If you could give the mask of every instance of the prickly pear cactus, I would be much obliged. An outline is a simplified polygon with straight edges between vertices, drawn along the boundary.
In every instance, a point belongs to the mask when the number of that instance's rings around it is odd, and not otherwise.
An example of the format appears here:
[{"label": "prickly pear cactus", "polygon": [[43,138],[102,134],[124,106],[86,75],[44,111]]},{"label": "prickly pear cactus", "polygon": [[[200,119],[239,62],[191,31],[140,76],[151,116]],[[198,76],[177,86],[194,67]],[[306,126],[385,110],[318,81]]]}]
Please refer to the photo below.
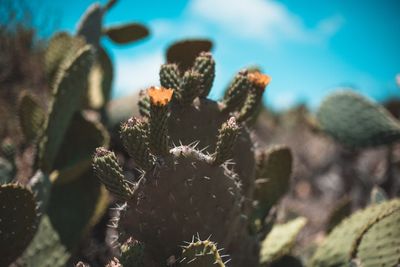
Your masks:
[{"label": "prickly pear cactus", "polygon": [[306,224],[306,218],[301,217],[288,222],[289,223],[275,225],[272,230],[264,240],[261,245],[260,258],[260,262],[261,266],[266,266],[271,263],[275,261],[288,254],[292,248],[296,240],[298,234]]},{"label": "prickly pear cactus", "polygon": [[7,266],[13,262],[24,250],[32,239],[37,229],[37,219],[36,204],[33,193],[27,188],[17,184],[6,184],[0,186],[0,248],[0,266]]},{"label": "prickly pear cactus", "polygon": [[345,145],[352,147],[361,147],[374,146],[392,143],[400,139],[400,123],[387,111],[381,106],[372,102],[361,95],[348,91],[331,94],[321,105],[318,111],[317,115],[320,126],[324,131]]},{"label": "prickly pear cactus", "polygon": [[[357,212],[343,221],[338,226],[334,228],[325,241],[317,250],[312,259],[311,266],[316,267],[331,267],[335,266],[343,267],[348,266],[355,256],[365,235],[369,230],[373,229],[372,236],[376,231],[375,223],[378,223],[391,214],[398,213],[400,209],[400,199],[395,199],[393,200],[372,205],[365,209]],[[391,240],[390,235],[388,239],[384,238],[376,241],[385,244]],[[375,255],[379,255],[383,251],[378,251]],[[379,258],[379,256],[372,256],[373,259]],[[367,245],[363,245],[363,249],[367,249]],[[389,225],[393,223],[393,221],[389,221]],[[367,243],[370,237],[367,237]],[[390,265],[382,265],[386,267]]]},{"label": "prickly pear cactus", "polygon": [[400,259],[400,209],[398,209],[373,225],[362,237],[357,249],[356,259],[360,262],[362,266],[367,267],[386,266],[393,267],[398,266]]},{"label": "prickly pear cactus", "polygon": [[[97,175],[110,191],[128,203],[127,209],[119,221],[119,231],[144,242],[147,254],[159,264],[165,264],[167,259],[172,257],[179,258],[180,254],[178,247],[182,240],[187,240],[197,233],[201,236],[210,236],[231,255],[233,266],[254,265],[258,260],[258,251],[256,239],[247,233],[249,209],[248,201],[252,198],[255,169],[253,146],[246,125],[248,119],[253,117],[255,109],[253,107],[261,102],[262,93],[269,81],[268,77],[260,73],[251,73],[243,72],[248,86],[234,86],[223,102],[216,102],[206,98],[211,88],[214,71],[214,61],[209,53],[201,53],[195,60],[192,68],[183,73],[172,63],[162,66],[160,73],[161,88],[153,87],[147,90],[146,101],[143,106],[144,118],[131,118],[121,126],[121,138],[126,150],[135,162],[142,175],[131,180],[124,178],[122,169],[113,153],[103,148],[99,148],[94,158],[94,168]],[[236,89],[247,91],[244,101],[239,103],[230,100]]]}]

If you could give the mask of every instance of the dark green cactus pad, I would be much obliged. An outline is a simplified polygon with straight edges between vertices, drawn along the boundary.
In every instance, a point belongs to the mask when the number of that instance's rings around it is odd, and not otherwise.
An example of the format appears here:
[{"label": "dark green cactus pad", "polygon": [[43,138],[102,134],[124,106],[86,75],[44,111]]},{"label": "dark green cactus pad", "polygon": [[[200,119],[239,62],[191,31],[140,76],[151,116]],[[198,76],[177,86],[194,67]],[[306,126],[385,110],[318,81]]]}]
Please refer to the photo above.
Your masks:
[{"label": "dark green cactus pad", "polygon": [[35,235],[32,241],[21,257],[18,261],[18,266],[29,267],[35,267],[39,266],[44,267],[61,267],[66,266],[67,261],[70,257],[70,255],[66,248],[61,244],[60,239],[57,233],[53,227],[48,217],[46,215],[42,217],[38,230]]},{"label": "dark green cactus pad", "polygon": [[179,41],[171,45],[167,50],[166,58],[168,63],[174,63],[178,65],[179,69],[183,72],[188,69],[192,66],[197,56],[202,52],[209,52],[212,48],[212,41],[205,39],[190,39]]},{"label": "dark green cactus pad", "polygon": [[359,244],[356,257],[363,267],[396,267],[400,262],[400,208],[391,214],[385,217],[371,227],[363,236]]},{"label": "dark green cactus pad", "polygon": [[253,220],[260,220],[255,224],[260,224],[268,214],[270,210],[289,189],[290,180],[292,171],[292,154],[290,149],[285,146],[275,146],[257,155],[257,163],[255,187],[254,195],[253,199],[257,201],[253,214]]},{"label": "dark green cactus pad", "polygon": [[224,261],[229,261],[229,258],[226,258],[223,260],[219,253],[219,251],[216,244],[208,240],[203,241],[199,240],[191,242],[187,245],[183,246],[183,250],[181,258],[179,261],[179,266],[181,267],[185,266],[196,267],[225,267]]},{"label": "dark green cactus pad", "polygon": [[107,35],[112,41],[118,44],[125,44],[140,40],[148,36],[149,32],[148,28],[141,24],[135,23],[129,23],[131,24],[126,24],[107,27],[104,31],[103,29],[103,34]]},{"label": "dark green cactus pad", "polygon": [[114,73],[111,59],[105,49],[99,46],[97,53],[95,61],[90,71],[89,77],[88,100],[87,106],[93,109],[100,109],[110,100],[111,96],[112,84]]},{"label": "dark green cactus pad", "polygon": [[260,258],[260,266],[266,266],[271,263],[290,253],[291,250],[294,245],[298,235],[305,225],[307,221],[304,217],[300,217],[295,219],[284,224],[279,224],[274,226],[271,231],[267,236],[261,243]]},{"label": "dark green cactus pad", "polygon": [[[120,222],[121,229],[125,230],[127,234],[145,242],[151,240],[151,242],[146,242],[146,253],[150,253],[154,259],[163,262],[172,255],[179,255],[178,247],[183,240],[191,239],[192,235],[197,232],[202,236],[212,235],[213,239],[226,248],[230,246],[232,242],[242,234],[244,224],[240,216],[241,207],[240,190],[233,174],[222,167],[211,165],[212,159],[196,151],[189,147],[178,147],[173,152],[176,156],[171,157],[167,160],[173,164],[162,167],[157,172],[157,178],[147,175],[138,184],[133,197],[128,203],[130,207]],[[208,216],[210,211],[214,211],[212,217]]]},{"label": "dark green cactus pad", "polygon": [[26,91],[23,91],[20,97],[20,100],[18,106],[18,113],[22,132],[27,142],[34,141],[40,136],[43,126],[46,117],[45,112],[42,107],[41,107],[30,93]]},{"label": "dark green cactus pad", "polygon": [[315,267],[347,267],[352,259],[357,249],[358,243],[359,241],[365,233],[371,226],[382,218],[400,209],[400,200],[396,199],[391,201],[375,205],[372,205],[365,209],[357,212],[343,221],[336,227],[332,231],[322,245],[317,250],[313,256],[310,266]]},{"label": "dark green cactus pad", "polygon": [[82,16],[80,21],[77,27],[77,36],[81,36],[85,39],[87,43],[97,47],[99,43],[101,37],[102,31],[102,25],[104,10],[98,3],[93,3],[95,4],[90,5]]},{"label": "dark green cactus pad", "polygon": [[93,154],[98,146],[108,146],[109,140],[109,136],[107,131],[100,123],[88,120],[79,113],[75,113],[68,128],[57,156],[54,162],[54,169],[58,171],[57,179],[53,182],[58,183],[65,183],[77,178],[90,168]]},{"label": "dark green cactus pad", "polygon": [[33,194],[29,189],[17,184],[6,184],[0,186],[0,257],[0,266],[7,266],[13,262],[26,248],[33,237],[37,229],[37,220],[36,203]]},{"label": "dark green cactus pad", "polygon": [[321,128],[327,133],[343,144],[350,147],[365,147],[383,145],[392,143],[400,139],[400,124],[392,115],[381,106],[372,102],[361,95],[349,91],[345,92],[335,93],[326,98],[321,105],[318,111],[317,116]]},{"label": "dark green cactus pad", "polygon": [[93,60],[93,53],[90,46],[85,46],[77,52],[74,58],[64,63],[55,84],[53,101],[50,105],[50,112],[45,124],[44,137],[41,144],[40,151],[40,164],[41,168],[45,173],[49,173],[53,168],[54,162],[62,143],[70,122],[74,114],[81,106],[86,92],[88,76]]},{"label": "dark green cactus pad", "polygon": [[62,244],[69,250],[74,250],[83,236],[85,235],[87,231],[99,218],[104,213],[107,206],[107,195],[103,188],[93,174],[90,169],[79,177],[68,183],[64,184],[54,184],[52,188],[51,194],[47,211],[52,224],[54,228],[58,233]]},{"label": "dark green cactus pad", "polygon": [[45,52],[45,60],[44,64],[48,82],[50,86],[52,86],[59,70],[65,60],[74,55],[78,49],[84,46],[85,44],[84,40],[81,38],[74,37],[65,32],[59,32],[54,35],[50,40],[47,48]]}]

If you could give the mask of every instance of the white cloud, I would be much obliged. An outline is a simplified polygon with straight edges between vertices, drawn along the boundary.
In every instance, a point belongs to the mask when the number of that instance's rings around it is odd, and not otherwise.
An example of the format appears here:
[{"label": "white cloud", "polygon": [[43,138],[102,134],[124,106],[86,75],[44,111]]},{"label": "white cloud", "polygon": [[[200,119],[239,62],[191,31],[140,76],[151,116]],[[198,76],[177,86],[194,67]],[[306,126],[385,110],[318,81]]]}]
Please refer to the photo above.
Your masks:
[{"label": "white cloud", "polygon": [[114,94],[116,97],[128,94],[136,90],[146,88],[149,86],[156,85],[158,84],[159,68],[164,61],[162,51],[156,51],[144,55],[128,57],[124,56],[116,56],[116,62],[117,62],[115,71],[116,75],[115,80],[115,89]]},{"label": "white cloud", "polygon": [[315,28],[310,29],[305,26],[300,17],[288,10],[286,6],[281,3],[271,0],[193,0],[188,8],[192,16],[198,16],[233,34],[241,35],[241,37],[252,38],[272,42],[276,42],[282,40],[292,40],[302,42],[320,42],[331,36],[339,30],[343,23],[343,18],[340,16],[334,16],[320,21]]}]

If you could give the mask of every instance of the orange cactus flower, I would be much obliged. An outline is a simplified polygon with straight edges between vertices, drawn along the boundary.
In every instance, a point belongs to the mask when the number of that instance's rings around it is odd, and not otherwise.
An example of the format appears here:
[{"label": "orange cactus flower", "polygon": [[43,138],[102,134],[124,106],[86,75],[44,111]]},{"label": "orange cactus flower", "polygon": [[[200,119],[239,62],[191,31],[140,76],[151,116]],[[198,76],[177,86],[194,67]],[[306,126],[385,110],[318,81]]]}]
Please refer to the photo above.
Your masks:
[{"label": "orange cactus flower", "polygon": [[155,105],[165,106],[166,105],[171,101],[173,93],[173,89],[169,89],[161,87],[150,87],[147,91],[150,98],[151,103]]},{"label": "orange cactus flower", "polygon": [[250,81],[258,87],[264,89],[270,83],[271,79],[268,75],[263,74],[257,71],[258,72],[252,72],[248,74],[248,77]]}]

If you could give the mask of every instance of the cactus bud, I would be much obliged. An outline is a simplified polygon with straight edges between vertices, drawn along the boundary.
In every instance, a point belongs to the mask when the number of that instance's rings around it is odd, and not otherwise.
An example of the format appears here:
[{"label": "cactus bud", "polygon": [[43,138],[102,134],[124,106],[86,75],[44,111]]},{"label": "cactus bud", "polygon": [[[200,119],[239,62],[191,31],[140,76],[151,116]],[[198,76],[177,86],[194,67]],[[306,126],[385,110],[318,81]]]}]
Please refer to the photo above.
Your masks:
[{"label": "cactus bud", "polygon": [[132,117],[126,122],[122,124],[120,133],[123,144],[128,153],[135,161],[141,168],[147,171],[153,167],[154,163],[154,158],[151,154],[149,149],[147,132],[148,128],[148,123],[138,118]]},{"label": "cactus bud", "polygon": [[138,104],[139,112],[141,116],[146,117],[148,118],[150,115],[150,100],[148,95],[147,94],[146,90],[141,90],[139,93],[139,97]]},{"label": "cactus bud", "polygon": [[207,96],[211,90],[215,76],[215,61],[214,61],[210,52],[202,52],[195,60],[193,68],[193,70],[201,74],[201,85],[202,89],[201,94],[198,96],[202,98],[208,97]]},{"label": "cactus bud", "polygon": [[254,121],[257,116],[259,111],[262,104],[262,96],[264,92],[265,88],[270,82],[270,77],[259,72],[253,72],[248,74],[248,78],[251,84],[251,89],[242,108],[241,108],[240,112],[238,116],[238,121],[241,122],[250,121]]},{"label": "cactus bud", "polygon": [[219,131],[219,134],[215,152],[214,160],[214,164],[218,165],[223,163],[227,160],[231,158],[232,156],[233,147],[234,145],[240,129],[236,122],[235,118],[231,117],[227,122],[223,124]]},{"label": "cactus bud", "polygon": [[225,105],[224,111],[225,110],[229,112],[235,110],[239,110],[243,105],[246,99],[246,96],[248,92],[251,87],[251,83],[250,83],[247,70],[241,70],[235,77],[233,81],[229,87],[227,91],[223,101]]},{"label": "cactus bud", "polygon": [[167,88],[171,88],[177,90],[179,90],[180,80],[180,73],[177,65],[175,64],[163,64],[160,69],[159,75],[160,77],[160,83],[162,87]]},{"label": "cactus bud", "polygon": [[122,199],[129,199],[133,195],[133,191],[129,185],[127,181],[125,181],[122,170],[117,161],[117,159],[114,153],[102,147],[97,148],[94,156],[93,165],[94,171],[97,176],[107,189],[118,197]]},{"label": "cactus bud", "polygon": [[180,95],[180,100],[183,105],[188,105],[192,104],[193,100],[199,95],[201,87],[202,77],[199,73],[192,70],[188,70],[190,71],[186,71],[183,77],[180,88],[181,88]]},{"label": "cactus bud", "polygon": [[168,143],[169,138],[168,135],[168,129],[169,105],[174,91],[171,89],[152,87],[148,89],[148,94],[150,98],[150,146],[152,151],[157,155],[165,155],[169,152]]}]

